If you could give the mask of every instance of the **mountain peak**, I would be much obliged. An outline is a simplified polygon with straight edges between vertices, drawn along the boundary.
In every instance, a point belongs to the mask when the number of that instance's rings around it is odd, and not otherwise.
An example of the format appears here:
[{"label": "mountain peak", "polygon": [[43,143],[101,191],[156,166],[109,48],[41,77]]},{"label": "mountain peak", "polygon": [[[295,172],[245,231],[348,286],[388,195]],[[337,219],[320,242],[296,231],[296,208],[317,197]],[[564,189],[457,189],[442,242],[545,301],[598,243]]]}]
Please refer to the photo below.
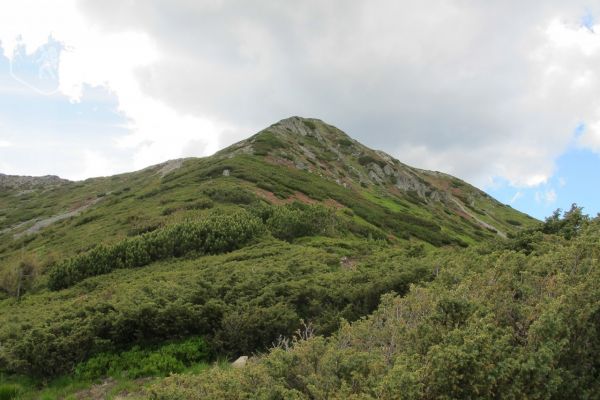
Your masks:
[{"label": "mountain peak", "polygon": [[296,116],[293,116],[288,118],[283,119],[267,128],[266,130],[278,130],[284,134],[298,134],[305,137],[313,137],[321,141],[327,139],[334,142],[341,139],[352,140],[347,134],[335,127],[326,123],[320,119],[312,118],[308,118]]},{"label": "mountain peak", "polygon": [[383,151],[372,149],[355,140],[339,129],[319,119],[294,116],[280,120],[256,134],[217,153],[218,158],[232,159],[242,155],[260,157],[268,164],[307,172],[334,183],[354,192],[360,192],[370,196],[389,196],[401,199],[400,203],[441,210],[440,218],[446,218],[443,213],[465,219],[482,229],[496,233],[501,236],[512,229],[506,221],[491,216],[507,206],[498,202],[482,191],[457,178],[439,172],[423,170],[406,165]]}]

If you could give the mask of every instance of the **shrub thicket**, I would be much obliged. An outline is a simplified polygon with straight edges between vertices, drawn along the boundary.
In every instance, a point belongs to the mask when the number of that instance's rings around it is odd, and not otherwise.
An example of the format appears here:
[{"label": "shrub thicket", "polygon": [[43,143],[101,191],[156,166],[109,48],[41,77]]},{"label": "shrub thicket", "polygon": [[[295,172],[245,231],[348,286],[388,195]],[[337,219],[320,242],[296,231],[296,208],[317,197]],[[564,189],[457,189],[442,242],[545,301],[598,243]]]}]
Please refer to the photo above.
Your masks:
[{"label": "shrub thicket", "polygon": [[259,209],[258,214],[263,220],[274,237],[283,240],[290,241],[296,238],[307,236],[331,235],[336,232],[340,222],[336,216],[334,210],[321,205],[308,205],[298,202],[282,206],[274,207],[254,207],[254,210]]},{"label": "shrub thicket", "polygon": [[104,274],[116,269],[141,267],[155,261],[172,257],[179,257],[192,253],[200,255],[222,253],[239,248],[263,233],[265,228],[260,221],[245,211],[239,211],[233,214],[213,215],[203,220],[183,222],[169,227],[124,240],[112,246],[101,245],[88,252],[62,262],[51,268],[49,274],[48,287],[53,290],[63,289],[83,280],[88,277]]},{"label": "shrub thicket", "polygon": [[[122,270],[105,276],[92,278],[75,287],[28,298],[17,306],[1,305],[0,326],[0,371],[46,377],[69,373],[75,365],[98,353],[113,352],[130,348],[137,344],[142,346],[167,340],[203,336],[217,355],[234,357],[264,350],[281,335],[290,335],[298,328],[301,319],[312,322],[319,333],[330,334],[338,328],[341,319],[354,320],[369,313],[378,305],[381,294],[391,291],[404,294],[411,283],[430,278],[435,266],[426,259],[412,259],[404,257],[404,251],[384,250],[381,243],[356,240],[336,239],[325,240],[324,249],[314,248],[324,241],[315,238],[310,245],[289,244],[279,241],[269,241],[222,255],[159,264],[144,269]],[[364,257],[360,262],[350,260],[342,265],[342,254],[348,257]],[[375,251],[374,256],[359,256]]]},{"label": "shrub thicket", "polygon": [[[600,220],[591,221],[577,212],[551,218],[531,237],[534,246],[528,254],[507,249],[491,251],[489,246],[449,252],[442,257],[436,279],[426,285],[413,286],[405,298],[386,294],[379,309],[369,317],[352,324],[344,324],[333,337],[309,336],[281,342],[268,355],[258,358],[243,370],[211,370],[198,376],[182,375],[170,377],[153,387],[148,394],[157,400],[220,398],[324,399],[477,399],[481,398],[534,399],[597,399],[600,392],[600,271],[597,266],[600,255]],[[550,230],[555,233],[545,235],[539,230]]]}]

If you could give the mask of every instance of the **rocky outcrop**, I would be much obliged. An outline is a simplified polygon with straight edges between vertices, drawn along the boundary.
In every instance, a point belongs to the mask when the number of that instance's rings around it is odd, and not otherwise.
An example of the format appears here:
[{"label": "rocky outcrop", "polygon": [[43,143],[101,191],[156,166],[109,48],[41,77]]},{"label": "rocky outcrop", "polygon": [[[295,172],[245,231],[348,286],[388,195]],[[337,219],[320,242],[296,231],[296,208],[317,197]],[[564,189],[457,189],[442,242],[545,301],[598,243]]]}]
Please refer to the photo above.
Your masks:
[{"label": "rocky outcrop", "polygon": [[24,190],[36,188],[42,188],[69,183],[70,181],[66,180],[54,175],[49,175],[37,177],[29,176],[6,175],[0,173],[0,188],[13,189],[20,189]]},{"label": "rocky outcrop", "polygon": [[171,172],[172,172],[178,169],[183,165],[184,159],[174,159],[158,165],[156,166],[160,168],[157,172],[162,178]]},{"label": "rocky outcrop", "polygon": [[276,130],[280,129],[285,131],[281,133],[293,133],[298,134],[302,136],[309,136],[317,138],[320,142],[324,141],[323,137],[314,129],[310,126],[311,122],[310,120],[297,117],[293,117],[287,118],[280,121],[269,129]]}]

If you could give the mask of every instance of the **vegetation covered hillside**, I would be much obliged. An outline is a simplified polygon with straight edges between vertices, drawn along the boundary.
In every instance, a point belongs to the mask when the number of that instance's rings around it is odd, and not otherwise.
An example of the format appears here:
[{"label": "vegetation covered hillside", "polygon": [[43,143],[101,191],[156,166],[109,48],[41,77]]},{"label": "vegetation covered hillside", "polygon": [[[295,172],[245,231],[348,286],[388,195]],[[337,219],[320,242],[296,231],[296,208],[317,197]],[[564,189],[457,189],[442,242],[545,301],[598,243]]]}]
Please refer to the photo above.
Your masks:
[{"label": "vegetation covered hillside", "polygon": [[515,239],[465,250],[437,251],[408,262],[436,268],[435,279],[426,283],[412,285],[405,297],[390,292],[382,297],[382,303],[374,313],[351,324],[345,323],[329,339],[314,333],[311,326],[303,326],[296,335],[275,342],[269,353],[256,358],[244,369],[215,368],[198,375],[175,375],[153,385],[146,393],[150,398],[163,400],[186,399],[477,399],[481,398],[526,399],[600,399],[600,219],[591,220],[581,214],[581,209],[574,207],[562,219],[554,215],[542,227],[521,234]]},{"label": "vegetation covered hillside", "polygon": [[[495,263],[490,245],[499,251],[536,254],[538,241],[546,244],[546,233],[536,231],[537,221],[502,204],[456,177],[409,167],[382,152],[372,151],[323,121],[291,117],[207,158],[176,160],[129,174],[71,182],[55,178],[2,177],[0,186],[0,398],[80,398],[109,398],[114,395],[147,398],[141,387],[155,385],[152,396],[236,398],[234,385],[229,393],[185,392],[188,378],[194,387],[204,379],[233,379],[243,386],[246,373],[232,372],[222,363],[207,375],[190,376],[217,362],[265,352],[277,342],[283,354],[295,354],[292,337],[300,330],[305,338],[315,335],[325,351],[348,325],[378,310],[382,296],[392,292],[400,296],[444,282],[452,286],[463,279],[461,274],[479,276]],[[300,387],[271,381],[271,370],[260,381],[276,390],[264,398],[319,397]],[[347,365],[352,376],[357,374],[352,365],[368,362],[359,355]],[[181,372],[190,375],[161,382],[160,376]],[[254,398],[247,387],[239,387],[239,398]],[[436,339],[445,332],[434,325],[431,334]],[[410,353],[415,366],[423,361]],[[456,311],[471,316],[471,308]],[[578,225],[570,236],[579,237]],[[373,316],[353,326],[368,323]],[[367,373],[376,380],[383,376]]]},{"label": "vegetation covered hillside", "polygon": [[100,244],[108,245],[191,218],[202,217],[209,213],[243,207],[259,202],[274,205],[297,201],[308,204],[320,203],[336,210],[350,223],[353,235],[385,239],[393,242],[409,240],[437,247],[447,245],[466,246],[497,235],[504,236],[536,223],[533,219],[496,201],[483,192],[456,178],[437,172],[419,170],[405,165],[382,152],[372,150],[355,141],[339,130],[319,120],[293,117],[279,122],[253,136],[210,157],[199,159],[173,160],[138,172],[71,183],[54,177],[35,178],[3,176],[0,180],[0,296],[16,296],[45,281],[44,275],[49,265],[89,250]]}]

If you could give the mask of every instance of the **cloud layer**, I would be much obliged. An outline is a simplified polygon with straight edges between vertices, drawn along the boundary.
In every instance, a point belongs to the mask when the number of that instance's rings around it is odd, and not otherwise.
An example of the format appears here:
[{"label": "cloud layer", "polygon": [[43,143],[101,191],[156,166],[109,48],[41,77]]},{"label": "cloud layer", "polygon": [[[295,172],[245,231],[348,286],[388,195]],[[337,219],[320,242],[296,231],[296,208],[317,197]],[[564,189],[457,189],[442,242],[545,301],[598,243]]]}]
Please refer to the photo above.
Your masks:
[{"label": "cloud layer", "polygon": [[[546,181],[553,173],[555,160],[572,142],[600,153],[600,40],[592,17],[600,12],[577,0],[536,2],[508,1],[478,2],[466,0],[382,1],[307,0],[293,3],[266,1],[117,0],[65,2],[64,6],[80,26],[63,30],[65,43],[78,42],[73,51],[65,56],[65,68],[60,70],[63,92],[76,100],[82,84],[107,85],[119,99],[119,108],[129,119],[130,134],[116,141],[115,147],[132,149],[136,168],[178,155],[203,155],[289,115],[315,116],[334,124],[370,146],[386,150],[408,164],[452,173],[484,187],[503,179],[516,186],[532,186]],[[579,126],[586,126],[576,138],[573,134]]]}]

